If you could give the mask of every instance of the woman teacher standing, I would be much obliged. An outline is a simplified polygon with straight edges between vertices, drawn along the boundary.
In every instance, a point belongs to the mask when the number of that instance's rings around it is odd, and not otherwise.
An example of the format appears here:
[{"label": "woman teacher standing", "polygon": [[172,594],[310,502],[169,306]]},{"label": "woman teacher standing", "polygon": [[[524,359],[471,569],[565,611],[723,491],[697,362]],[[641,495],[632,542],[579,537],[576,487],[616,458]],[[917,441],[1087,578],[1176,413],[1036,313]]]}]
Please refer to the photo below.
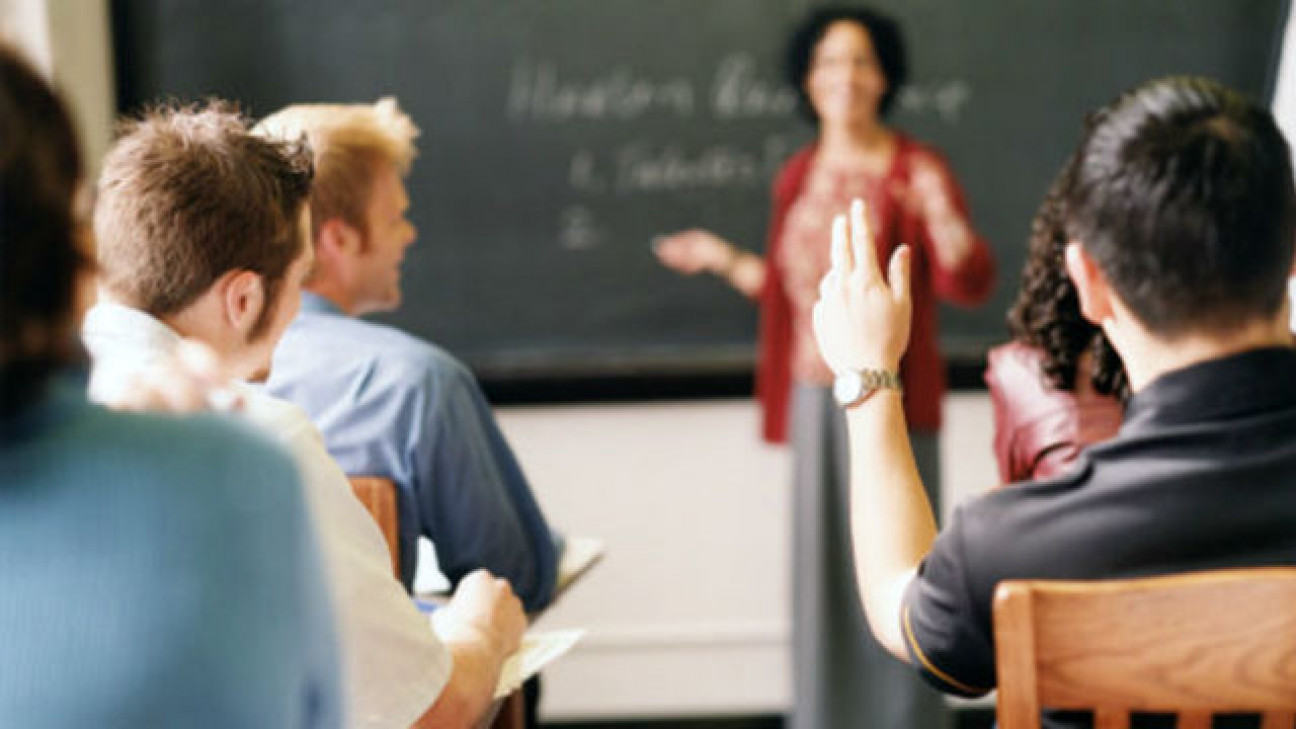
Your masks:
[{"label": "woman teacher standing", "polygon": [[[791,438],[794,454],[793,729],[866,726],[881,729],[925,728],[941,725],[941,699],[874,644],[854,590],[854,566],[851,558],[844,421],[833,395],[834,378],[815,345],[810,316],[820,281],[830,267],[830,220],[856,197],[866,200],[881,262],[900,244],[912,245],[914,317],[910,347],[901,367],[906,413],[919,468],[934,500],[939,495],[937,438],[946,375],[937,344],[937,299],[970,306],[989,297],[995,270],[989,249],[972,228],[960,188],[940,155],[883,122],[906,75],[903,43],[897,25],[887,17],[863,9],[827,8],[814,12],[793,35],[787,69],[819,131],[816,140],[787,161],[774,182],[772,223],[764,258],[741,249],[706,230],[689,230],[662,239],[656,251],[664,264],[683,273],[711,272],[761,305],[761,327],[756,391],[764,412],[764,437],[776,443]],[[842,382],[839,396],[849,402],[848,382]]]}]

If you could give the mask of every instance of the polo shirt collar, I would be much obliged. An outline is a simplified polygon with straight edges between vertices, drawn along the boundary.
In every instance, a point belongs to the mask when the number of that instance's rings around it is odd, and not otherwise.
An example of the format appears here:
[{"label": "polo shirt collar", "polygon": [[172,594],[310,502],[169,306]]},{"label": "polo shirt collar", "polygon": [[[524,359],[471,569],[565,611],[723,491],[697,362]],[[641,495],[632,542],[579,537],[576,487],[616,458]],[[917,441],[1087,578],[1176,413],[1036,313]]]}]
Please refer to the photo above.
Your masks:
[{"label": "polo shirt collar", "polygon": [[1285,408],[1296,408],[1296,348],[1275,347],[1247,351],[1239,354],[1200,363],[1164,374],[1133,395],[1127,404],[1122,433],[1134,432],[1238,417]]}]

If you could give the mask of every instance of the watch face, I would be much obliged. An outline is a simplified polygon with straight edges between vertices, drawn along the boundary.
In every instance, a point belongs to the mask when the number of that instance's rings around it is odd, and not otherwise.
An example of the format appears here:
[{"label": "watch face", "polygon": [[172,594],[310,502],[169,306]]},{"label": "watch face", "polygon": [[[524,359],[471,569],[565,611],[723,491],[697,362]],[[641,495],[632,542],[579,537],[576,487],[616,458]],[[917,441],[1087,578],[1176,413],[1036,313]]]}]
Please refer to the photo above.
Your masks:
[{"label": "watch face", "polygon": [[860,373],[853,371],[846,371],[836,376],[833,388],[834,399],[841,405],[850,405],[857,401],[862,395],[864,384]]}]

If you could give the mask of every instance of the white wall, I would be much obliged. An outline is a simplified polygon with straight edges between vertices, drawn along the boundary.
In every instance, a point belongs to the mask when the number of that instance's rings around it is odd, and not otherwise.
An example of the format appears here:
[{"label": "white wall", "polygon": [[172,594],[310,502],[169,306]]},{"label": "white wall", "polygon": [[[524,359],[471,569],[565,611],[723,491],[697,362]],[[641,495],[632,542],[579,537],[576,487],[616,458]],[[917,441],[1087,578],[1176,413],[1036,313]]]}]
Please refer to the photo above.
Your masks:
[{"label": "white wall", "polygon": [[87,170],[91,180],[110,142],[115,108],[115,94],[107,0],[0,0],[0,37],[22,49],[36,66],[54,81],[71,108],[87,162]]},{"label": "white wall", "polygon": [[[540,621],[540,628],[581,627],[590,630],[583,642],[545,673],[543,715],[550,719],[677,715],[782,713],[789,703],[790,462],[787,451],[758,442],[756,405],[750,400],[718,401],[501,409],[500,420],[554,525],[568,533],[603,537],[608,545],[608,557]],[[989,401],[983,394],[956,394],[947,399],[942,458],[947,507],[994,482]]]},{"label": "white wall", "polygon": [[[1296,155],[1296,21],[1296,13],[1287,20],[1271,109],[1278,124]],[[1292,302],[1290,317],[1291,330],[1296,331],[1296,277],[1289,280],[1289,298]]]}]

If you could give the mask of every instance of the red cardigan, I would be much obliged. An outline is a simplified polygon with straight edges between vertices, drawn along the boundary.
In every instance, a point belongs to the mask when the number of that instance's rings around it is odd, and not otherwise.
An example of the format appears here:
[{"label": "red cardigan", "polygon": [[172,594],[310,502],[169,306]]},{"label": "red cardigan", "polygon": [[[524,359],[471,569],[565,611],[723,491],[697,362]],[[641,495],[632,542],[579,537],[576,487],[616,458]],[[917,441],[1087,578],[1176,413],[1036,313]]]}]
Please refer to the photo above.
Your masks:
[{"label": "red cardigan", "polygon": [[[894,249],[903,242],[912,244],[913,323],[908,351],[901,363],[901,374],[905,384],[905,412],[909,428],[930,433],[939,430],[945,381],[944,364],[938,349],[937,298],[968,307],[988,299],[994,284],[994,260],[986,243],[977,235],[973,248],[957,269],[947,270],[938,266],[924,222],[891,198],[878,210],[881,223],[875,240],[883,267]],[[817,148],[813,143],[799,151],[785,163],[774,182],[772,215],[765,257],[767,276],[759,298],[761,313],[756,392],[763,409],[763,437],[770,442],[786,441],[791,381],[791,305],[784,287],[779,255],[786,215],[801,192]],[[963,194],[939,154],[903,135],[898,135],[898,145],[887,183],[907,184],[914,157],[924,154],[944,170],[951,187],[954,205],[966,216],[967,210]]]}]

